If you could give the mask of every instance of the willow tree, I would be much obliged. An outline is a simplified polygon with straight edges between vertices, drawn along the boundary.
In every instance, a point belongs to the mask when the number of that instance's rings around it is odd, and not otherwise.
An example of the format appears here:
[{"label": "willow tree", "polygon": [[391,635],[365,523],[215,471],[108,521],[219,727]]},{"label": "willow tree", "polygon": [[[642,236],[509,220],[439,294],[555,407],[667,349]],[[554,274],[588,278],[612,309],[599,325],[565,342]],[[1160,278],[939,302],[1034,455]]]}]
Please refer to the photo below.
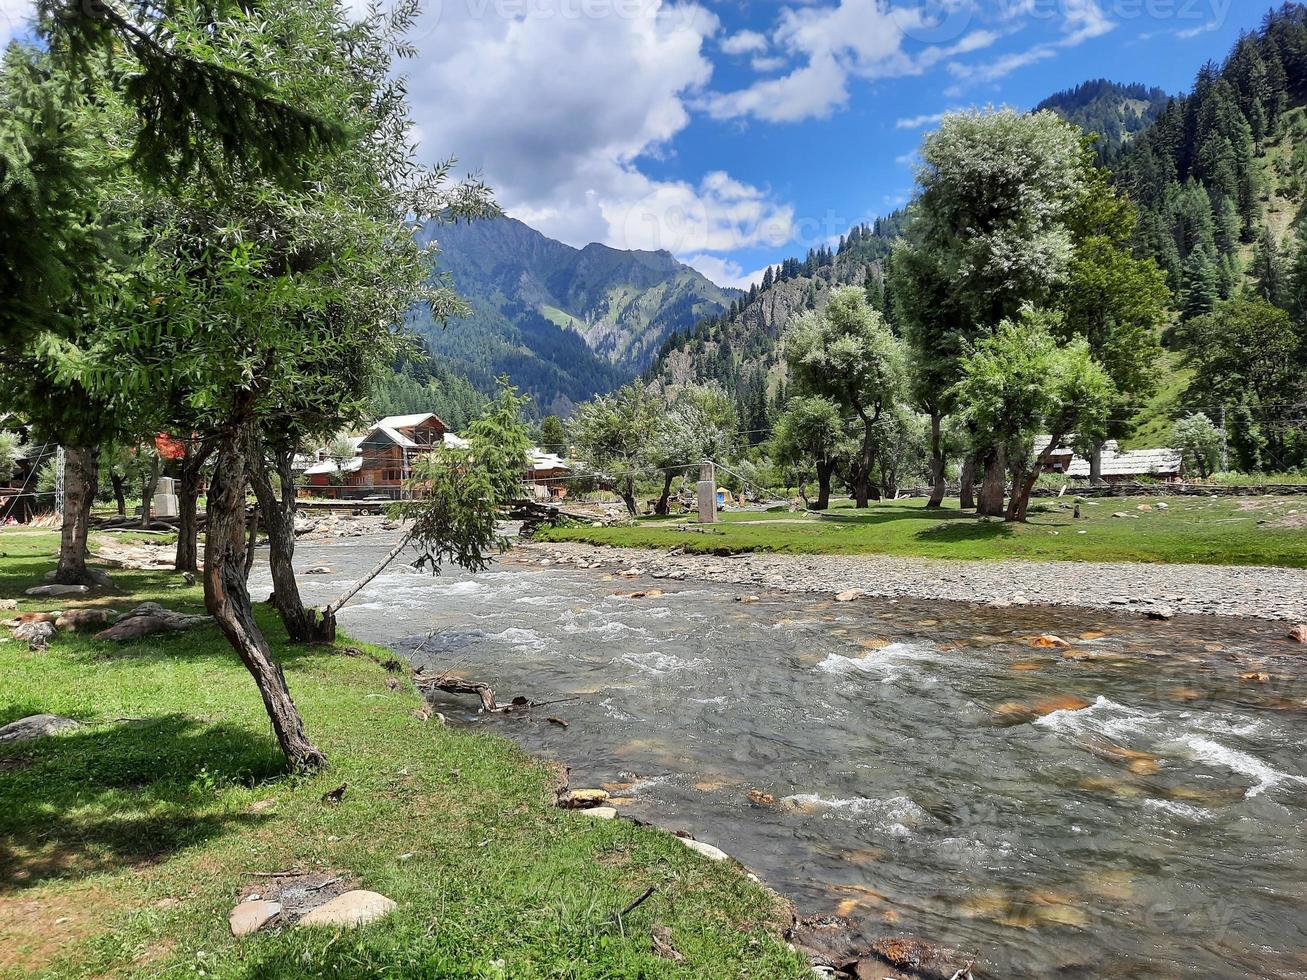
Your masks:
[{"label": "willow tree", "polygon": [[257,683],[290,770],[309,771],[325,765],[325,757],[307,736],[285,680],[253,614],[245,578],[245,492],[263,465],[260,435],[359,414],[370,376],[392,361],[398,328],[418,302],[439,318],[464,308],[430,269],[433,251],[419,241],[415,217],[468,215],[486,210],[486,189],[476,181],[447,186],[448,163],[429,171],[415,163],[403,83],[391,75],[392,59],[408,50],[402,38],[417,12],[410,2],[384,16],[375,10],[353,24],[332,0],[269,0],[243,25],[238,51],[258,50],[263,71],[279,80],[279,91],[345,136],[296,162],[306,178],[293,186],[254,176],[226,187],[220,196],[202,181],[141,200],[154,261],[148,272],[158,301],[141,309],[135,322],[102,329],[93,353],[100,370],[142,385],[133,394],[140,399],[162,380],[183,393],[188,411],[201,413],[218,444],[209,491],[203,575],[206,607]]},{"label": "willow tree", "polygon": [[905,392],[907,375],[904,348],[886,324],[882,315],[869,305],[864,288],[846,287],[836,290],[823,310],[806,312],[793,323],[784,337],[784,355],[797,388],[805,392],[830,399],[861,422],[859,452],[853,457],[851,480],[857,507],[866,508],[873,495],[880,497],[873,478],[884,434],[882,422]]},{"label": "willow tree", "polygon": [[[1042,306],[1065,279],[1074,251],[1074,235],[1067,222],[1083,193],[1085,175],[1081,132],[1050,111],[1026,114],[1004,109],[952,113],[922,142],[918,187],[905,240],[893,255],[894,295],[924,386],[917,391],[917,400],[934,417],[949,410],[949,392],[961,375],[961,361],[972,344],[995,331],[1001,321],[1015,317],[1025,305]],[[985,477],[978,510],[996,516],[1002,514],[1007,476],[1006,448],[1002,440],[979,431],[974,438]],[[937,489],[942,468],[940,440],[933,441]]]}]

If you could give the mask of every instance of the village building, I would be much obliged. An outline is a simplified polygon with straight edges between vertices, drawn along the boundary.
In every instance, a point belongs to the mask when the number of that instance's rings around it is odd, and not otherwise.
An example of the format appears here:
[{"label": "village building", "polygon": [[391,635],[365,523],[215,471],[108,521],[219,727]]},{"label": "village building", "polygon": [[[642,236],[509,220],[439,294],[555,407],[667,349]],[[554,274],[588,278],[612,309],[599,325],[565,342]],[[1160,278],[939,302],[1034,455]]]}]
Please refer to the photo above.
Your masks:
[{"label": "village building", "polygon": [[354,455],[340,459],[327,449],[317,450],[317,460],[304,468],[300,493],[304,496],[317,496],[338,499],[361,499],[370,498],[399,499],[417,461],[441,445],[464,447],[466,442],[450,431],[444,422],[432,412],[382,418],[366,434],[350,441]]},{"label": "village building", "polygon": [[567,483],[571,475],[571,466],[560,456],[534,448],[529,451],[525,482],[531,496],[538,500],[562,500],[567,494]]},{"label": "village building", "polygon": [[[1165,482],[1180,482],[1183,477],[1183,457],[1179,449],[1161,448],[1127,451],[1121,450],[1116,440],[1109,440],[1104,443],[1101,453],[1101,476],[1104,482],[1128,482],[1141,479],[1149,479]],[[1076,452],[1072,446],[1064,442],[1051,453],[1048,470],[1075,479],[1089,480],[1090,476],[1090,461]],[[1048,446],[1051,437],[1041,436],[1036,439],[1033,451],[1036,456]]]}]

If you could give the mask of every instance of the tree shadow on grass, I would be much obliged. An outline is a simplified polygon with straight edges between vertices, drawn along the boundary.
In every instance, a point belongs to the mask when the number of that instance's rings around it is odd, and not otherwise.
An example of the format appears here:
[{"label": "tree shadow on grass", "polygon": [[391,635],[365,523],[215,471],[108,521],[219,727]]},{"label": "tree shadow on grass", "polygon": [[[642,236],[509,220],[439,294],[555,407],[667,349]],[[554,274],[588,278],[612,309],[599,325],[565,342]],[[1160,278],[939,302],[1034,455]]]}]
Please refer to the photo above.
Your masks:
[{"label": "tree shadow on grass", "polygon": [[0,854],[0,894],[26,888],[52,878],[77,878],[95,872],[158,862],[186,848],[267,818],[254,814],[224,812],[218,790],[233,784],[253,784],[283,773],[283,761],[273,740],[234,726],[204,724],[179,714],[115,724],[0,747],[0,760],[18,760],[12,768],[0,768]]},{"label": "tree shadow on grass", "polygon": [[865,510],[841,508],[823,512],[811,511],[823,523],[853,527],[872,526],[903,521],[927,521],[933,523],[952,521],[968,522],[975,519],[973,514],[956,510],[942,509],[928,509],[918,506],[897,505],[891,502],[883,502]]},{"label": "tree shadow on grass", "polygon": [[930,543],[954,543],[1001,540],[1011,537],[1015,532],[1014,525],[1003,521],[974,519],[958,520],[945,523],[938,523],[934,526],[920,530],[913,536],[920,541]]}]

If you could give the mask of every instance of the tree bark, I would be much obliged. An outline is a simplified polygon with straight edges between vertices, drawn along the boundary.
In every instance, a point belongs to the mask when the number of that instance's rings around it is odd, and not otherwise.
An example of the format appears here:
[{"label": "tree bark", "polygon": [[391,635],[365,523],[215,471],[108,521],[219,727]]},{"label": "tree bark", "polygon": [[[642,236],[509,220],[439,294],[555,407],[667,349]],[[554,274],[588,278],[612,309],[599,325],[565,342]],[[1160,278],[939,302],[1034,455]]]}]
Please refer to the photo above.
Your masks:
[{"label": "tree bark", "polygon": [[634,482],[628,480],[619,492],[619,494],[631,517],[634,518],[638,516],[638,505],[635,497]]},{"label": "tree bark", "polygon": [[1046,467],[1054,449],[1060,441],[1061,435],[1056,433],[1054,439],[1029,468],[1023,463],[1014,474],[1012,495],[1004,519],[1009,522],[1026,522],[1030,498],[1039,476]]},{"label": "tree bark", "polygon": [[932,489],[926,506],[930,509],[941,508],[947,491],[945,475],[945,461],[943,452],[942,417],[938,409],[932,407],[930,414],[931,434],[931,471]]},{"label": "tree bark", "polygon": [[126,517],[125,481],[121,476],[111,470],[110,477],[118,516],[122,517]]},{"label": "tree bark", "polygon": [[825,462],[819,462],[817,466],[818,488],[818,498],[812,509],[820,511],[828,510],[830,502],[832,480],[836,467],[836,462],[832,460]]},{"label": "tree bark", "polygon": [[142,492],[141,529],[149,529],[152,522],[152,498],[158,483],[160,471],[160,464],[157,454],[152,460],[150,471],[143,481]]},{"label": "tree bark", "polygon": [[879,488],[873,484],[872,477],[875,469],[876,453],[874,430],[882,410],[878,405],[874,416],[868,416],[862,408],[857,409],[859,416],[862,420],[864,428],[863,440],[858,468],[854,476],[854,492],[855,506],[860,509],[868,507],[871,499],[880,500]]},{"label": "tree bark", "polygon": [[669,511],[669,501],[671,490],[676,473],[669,471],[664,474],[664,483],[660,497],[655,507],[655,514],[661,516],[666,516]]},{"label": "tree bark", "polygon": [[83,584],[90,585],[97,584],[87,567],[89,521],[98,486],[99,449],[95,447],[65,447],[64,497],[59,558],[54,581],[58,584],[73,585]]},{"label": "tree bark", "polygon": [[968,453],[963,462],[960,474],[960,486],[959,501],[960,509],[966,510],[973,509],[975,505],[974,491],[976,464],[977,457],[975,453]]},{"label": "tree bark", "polygon": [[1002,517],[1005,513],[1004,506],[1007,481],[1007,458],[1006,447],[1000,444],[992,447],[986,455],[984,475],[977,511],[982,516]]},{"label": "tree bark", "polygon": [[175,571],[198,573],[198,506],[199,486],[203,468],[213,454],[214,444],[212,440],[203,440],[194,450],[188,449],[181,465],[178,486],[178,538],[174,565]]},{"label": "tree bark", "polygon": [[246,464],[250,434],[246,425],[231,430],[219,451],[208,496],[204,582],[206,607],[256,682],[290,772],[313,772],[325,767],[327,759],[308,738],[300,715],[291,697],[282,668],[273,660],[268,646],[254,618],[244,572],[246,516],[245,500]]},{"label": "tree bark", "polygon": [[255,563],[259,523],[259,512],[256,506],[248,516],[247,531],[244,559],[244,575],[247,582]]},{"label": "tree bark", "polygon": [[271,447],[272,461],[280,483],[280,495],[274,490],[262,446],[253,454],[249,476],[269,542],[269,562],[273,586],[273,602],[278,611],[290,639],[297,643],[329,643],[335,640],[335,618],[320,617],[318,610],[305,608],[299,591],[294,567],[296,499],[293,468],[294,446],[277,445]]},{"label": "tree bark", "polygon": [[1096,442],[1091,450],[1089,458],[1090,472],[1090,484],[1096,486],[1103,484],[1102,471],[1102,445]]}]

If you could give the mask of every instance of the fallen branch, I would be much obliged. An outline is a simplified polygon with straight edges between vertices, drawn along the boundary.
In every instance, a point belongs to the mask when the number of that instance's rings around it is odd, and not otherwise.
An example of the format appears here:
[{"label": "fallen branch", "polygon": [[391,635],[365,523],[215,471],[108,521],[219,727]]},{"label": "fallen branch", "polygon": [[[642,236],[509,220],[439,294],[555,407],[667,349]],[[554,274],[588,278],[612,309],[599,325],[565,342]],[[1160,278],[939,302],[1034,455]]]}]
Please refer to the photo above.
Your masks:
[{"label": "fallen branch", "polygon": [[649,886],[641,895],[616,914],[619,919],[629,914],[650,898],[655,893],[656,889],[654,886]]},{"label": "fallen branch", "polygon": [[471,681],[446,674],[433,677],[428,677],[418,672],[414,678],[414,683],[421,689],[432,689],[455,694],[476,694],[480,699],[483,711],[490,713],[499,710],[493,689],[483,682]]},{"label": "fallen branch", "polygon": [[416,529],[416,525],[406,531],[394,548],[375,566],[361,578],[352,585],[336,600],[324,608],[323,612],[325,617],[333,617],[352,598],[383,571],[403,550],[409,543]]}]

